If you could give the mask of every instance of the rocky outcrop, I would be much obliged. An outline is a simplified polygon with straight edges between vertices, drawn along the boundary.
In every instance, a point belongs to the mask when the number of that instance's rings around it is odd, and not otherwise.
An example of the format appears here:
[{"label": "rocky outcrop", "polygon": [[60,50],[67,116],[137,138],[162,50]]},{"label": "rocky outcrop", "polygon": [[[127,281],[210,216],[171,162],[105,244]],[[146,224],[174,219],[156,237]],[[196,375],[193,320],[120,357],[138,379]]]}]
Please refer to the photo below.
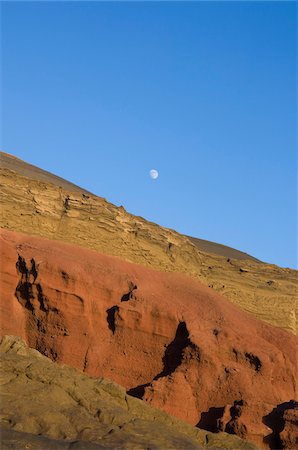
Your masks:
[{"label": "rocky outcrop", "polygon": [[240,436],[244,439],[247,435],[247,428],[245,424],[241,419],[243,407],[247,403],[242,400],[238,401],[234,401],[234,406],[228,405],[223,409],[223,414],[221,418],[217,419],[217,427],[216,427],[218,431],[224,431],[230,434],[234,434]]},{"label": "rocky outcrop", "polygon": [[247,438],[262,446],[263,439],[272,432],[262,419],[277,405],[295,397],[297,365],[297,339],[294,335],[266,324],[245,313],[215,292],[192,278],[179,274],[159,272],[76,246],[1,230],[1,260],[6,262],[1,267],[1,334],[16,334],[25,339],[28,344],[55,361],[68,364],[96,377],[107,377],[124,386],[129,393],[144,400],[149,404],[190,423],[209,430],[222,418],[221,424],[214,431],[221,429]]},{"label": "rocky outcrop", "polygon": [[[10,230],[28,233],[66,242],[97,250],[105,254],[119,256],[123,259],[163,271],[178,272],[185,273],[199,280],[260,319],[297,334],[297,275],[296,271],[258,262],[252,259],[242,260],[246,256],[240,252],[229,250],[223,246],[215,246],[199,240],[192,240],[176,232],[127,213],[123,207],[116,207],[104,199],[95,196],[59,178],[14,159],[11,163],[5,165],[0,169],[1,199],[1,209],[0,226]],[[19,167],[21,162],[21,172],[28,177],[21,176]],[[221,256],[230,253],[232,257]],[[201,249],[212,252],[207,253]]]},{"label": "rocky outcrop", "polygon": [[195,428],[153,408],[126,394],[123,388],[106,379],[93,379],[70,367],[57,365],[33,349],[28,348],[20,339],[12,336],[5,336],[0,344],[1,360],[1,381],[4,394],[1,404],[2,431],[1,436],[1,448],[18,450],[25,448],[55,450],[70,449],[144,449],[153,448],[157,450],[173,449],[234,448],[253,450],[254,445],[223,433],[215,435]]},{"label": "rocky outcrop", "polygon": [[271,449],[298,449],[298,402],[291,400],[291,401],[282,403],[276,406],[269,414],[264,417],[264,423],[273,431],[266,438],[266,442]]},{"label": "rocky outcrop", "polygon": [[283,417],[284,425],[283,429],[280,433],[280,438],[281,444],[283,448],[288,449],[294,450],[298,448],[298,402],[292,402],[292,407],[288,409],[283,413]]}]

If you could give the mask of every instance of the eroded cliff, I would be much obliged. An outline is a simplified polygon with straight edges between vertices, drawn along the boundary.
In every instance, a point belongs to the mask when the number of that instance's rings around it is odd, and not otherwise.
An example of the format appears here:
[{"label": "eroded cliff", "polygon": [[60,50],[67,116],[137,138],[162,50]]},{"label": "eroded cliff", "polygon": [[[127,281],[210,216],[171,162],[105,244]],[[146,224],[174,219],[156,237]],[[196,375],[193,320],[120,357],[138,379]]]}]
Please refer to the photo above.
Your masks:
[{"label": "eroded cliff", "polygon": [[[209,286],[242,308],[262,320],[297,334],[297,312],[298,308],[297,293],[297,271],[280,268],[274,265],[261,263],[252,259],[245,260],[243,253],[235,259],[200,251],[198,247],[188,238],[172,230],[161,227],[142,218],[127,213],[123,207],[117,207],[103,199],[79,189],[72,189],[72,185],[62,180],[59,187],[59,179],[53,184],[39,174],[30,179],[4,166],[1,170],[1,201],[2,205],[0,225],[7,229],[41,236],[70,243],[97,250],[105,254],[118,256],[126,260],[164,271],[185,273]],[[28,169],[27,175],[33,172]]]},{"label": "eroded cliff", "polygon": [[266,446],[266,439],[273,431],[264,423],[264,419],[278,405],[296,398],[297,339],[294,335],[260,321],[241,310],[214,291],[193,278],[181,274],[159,272],[84,248],[2,229],[1,234],[1,260],[6,262],[1,267],[1,324],[2,334],[20,335],[32,346],[55,361],[63,362],[93,375],[112,379],[126,388],[129,393],[191,424],[213,431],[224,430],[254,441],[260,446]]}]

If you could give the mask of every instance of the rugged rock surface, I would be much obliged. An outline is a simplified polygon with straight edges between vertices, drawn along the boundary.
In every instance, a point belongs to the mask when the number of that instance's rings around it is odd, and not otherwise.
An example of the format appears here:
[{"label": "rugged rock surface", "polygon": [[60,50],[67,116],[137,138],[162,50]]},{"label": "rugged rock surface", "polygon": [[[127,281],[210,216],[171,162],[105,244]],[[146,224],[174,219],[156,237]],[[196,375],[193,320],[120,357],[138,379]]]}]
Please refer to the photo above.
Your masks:
[{"label": "rugged rock surface", "polygon": [[278,405],[266,416],[264,418],[264,423],[272,430],[271,434],[267,436],[266,441],[271,449],[298,449],[298,402],[292,400]]},{"label": "rugged rock surface", "polygon": [[194,425],[214,431],[223,429],[244,436],[260,445],[272,430],[262,421],[277,405],[295,398],[297,366],[297,338],[291,334],[257,320],[194,279],[180,274],[158,272],[80,247],[38,237],[29,237],[23,234],[1,230],[1,260],[6,262],[1,267],[1,334],[19,334],[30,345],[53,359],[76,367],[91,375],[107,377],[124,386],[129,393],[144,399],[150,404]]},{"label": "rugged rock surface", "polygon": [[[12,155],[0,151],[0,165],[2,169],[7,169],[33,180],[42,181],[62,188],[72,192],[77,192],[81,194],[94,195],[84,189],[64,179],[31,164],[29,164],[22,160]],[[220,255],[229,258],[244,260],[251,259],[251,260],[258,261],[257,259],[248,254],[221,244],[216,244],[216,243],[196,238],[189,237],[198,248],[200,250],[207,253],[213,253],[216,255]]]},{"label": "rugged rock surface", "polygon": [[[226,253],[229,250],[234,257],[243,258],[244,254],[222,246],[215,246],[199,240],[191,240],[185,236],[127,213],[123,207],[117,207],[103,199],[88,193],[67,182],[45,172],[12,158],[9,165],[2,155],[2,161],[6,161],[1,170],[1,197],[2,213],[0,219],[0,226],[12,230],[38,235],[79,245],[111,255],[119,256],[123,259],[160,270],[186,273],[214,289],[245,310],[250,312],[260,319],[297,334],[297,275],[296,271],[258,262],[253,260],[232,259],[223,256],[199,251],[201,249]],[[20,163],[22,172],[31,178],[24,177],[18,172]]]},{"label": "rugged rock surface", "polygon": [[280,433],[280,439],[282,447],[286,449],[290,449],[294,450],[298,448],[298,402],[292,402],[296,405],[286,410],[283,414],[284,427]]},{"label": "rugged rock surface", "polygon": [[183,449],[224,448],[255,449],[254,445],[233,436],[222,433],[215,435],[190,426],[147,405],[143,402],[126,394],[124,389],[109,380],[101,379],[93,379],[70,367],[57,365],[36,351],[30,349],[18,338],[6,335],[0,344],[1,358],[1,379],[3,394],[1,412],[3,428],[1,449],[19,449],[23,448],[55,450],[70,449],[149,449]]}]

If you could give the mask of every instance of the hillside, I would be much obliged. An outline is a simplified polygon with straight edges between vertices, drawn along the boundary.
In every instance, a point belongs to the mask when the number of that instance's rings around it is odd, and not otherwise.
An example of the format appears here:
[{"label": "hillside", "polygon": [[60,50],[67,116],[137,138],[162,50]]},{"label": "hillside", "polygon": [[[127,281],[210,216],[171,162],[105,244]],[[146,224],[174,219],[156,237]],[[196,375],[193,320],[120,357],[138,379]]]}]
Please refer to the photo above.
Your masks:
[{"label": "hillside", "polygon": [[6,391],[2,403],[2,418],[1,449],[23,449],[49,450],[76,449],[81,450],[120,449],[147,449],[148,445],[157,450],[184,448],[191,450],[209,448],[227,448],[236,447],[240,449],[254,450],[255,446],[234,436],[221,433],[215,435],[190,426],[166,414],[161,412],[126,394],[124,389],[108,379],[92,379],[81,372],[66,366],[57,365],[33,349],[28,348],[19,338],[5,336],[0,343],[1,375],[2,385]]},{"label": "hillside", "polygon": [[298,346],[296,336],[258,320],[243,311],[214,291],[187,275],[157,271],[82,247],[5,230],[1,230],[1,260],[6,262],[1,268],[0,282],[1,330],[2,335],[20,335],[29,345],[55,361],[65,363],[96,377],[110,378],[124,387],[129,393],[182,420],[210,431],[226,431],[255,442],[262,448],[273,433],[278,431],[278,426],[266,422],[266,418],[278,405],[285,404],[296,396],[297,353]]},{"label": "hillside", "polygon": [[[1,168],[10,170],[30,179],[46,182],[73,192],[78,192],[82,194],[93,195],[84,189],[66,180],[51,173],[41,169],[36,166],[27,163],[22,160],[4,152],[0,152]],[[201,251],[230,258],[239,259],[248,259],[258,261],[257,259],[243,252],[224,245],[196,238],[188,237],[196,246]]]},{"label": "hillside", "polygon": [[185,273],[198,280],[220,293],[231,301],[260,319],[297,334],[297,312],[298,308],[297,295],[297,271],[280,268],[274,265],[262,263],[247,255],[247,260],[244,253],[218,244],[184,236],[172,230],[161,227],[142,218],[127,213],[123,207],[117,207],[103,199],[93,195],[61,179],[6,154],[1,153],[1,194],[2,210],[0,226],[9,230],[42,236],[52,239],[71,243],[99,251],[105,254],[119,256],[126,260],[162,271]]}]

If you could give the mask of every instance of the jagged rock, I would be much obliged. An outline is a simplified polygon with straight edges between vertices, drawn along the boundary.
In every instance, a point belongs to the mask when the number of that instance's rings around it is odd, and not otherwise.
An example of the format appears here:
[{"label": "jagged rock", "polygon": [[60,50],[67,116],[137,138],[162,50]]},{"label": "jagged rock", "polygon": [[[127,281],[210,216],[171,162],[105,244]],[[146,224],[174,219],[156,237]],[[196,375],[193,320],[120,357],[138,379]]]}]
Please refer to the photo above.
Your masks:
[{"label": "jagged rock", "polygon": [[280,434],[280,440],[282,445],[284,449],[294,450],[298,448],[298,402],[294,402],[293,408],[290,408],[284,411],[282,418],[284,422],[284,427]]},{"label": "jagged rock", "polygon": [[216,441],[216,448],[235,448],[253,450],[254,445],[223,433],[216,436],[195,428],[149,406],[137,399],[128,396],[124,389],[109,380],[101,379],[93,379],[70,367],[58,365],[34,350],[28,348],[20,338],[6,335],[0,344],[2,397],[1,407],[2,429],[1,438],[3,450],[12,449],[60,450],[74,448],[79,450],[120,449],[187,449],[192,450],[206,448],[213,448]]},{"label": "jagged rock", "polygon": [[[180,274],[158,272],[80,247],[2,230],[1,260],[5,261],[0,279],[2,334],[18,334],[32,346],[53,360],[74,366],[94,376],[107,377],[122,385],[132,394],[143,399],[148,403],[187,422],[208,429],[223,414],[213,414],[212,409],[221,409],[239,399],[247,403],[241,415],[241,422],[247,430],[239,422],[230,424],[230,431],[245,434],[261,446],[269,430],[262,420],[275,405],[295,396],[295,379],[297,364],[297,339],[294,335],[266,324],[245,313],[215,292],[193,279]],[[111,411],[102,410],[100,414],[109,416]],[[122,419],[118,410],[114,420]],[[32,265],[36,271],[32,275]]]},{"label": "jagged rock", "polygon": [[271,412],[264,417],[264,422],[272,432],[266,436],[265,441],[271,449],[298,449],[298,402],[291,400],[280,404],[273,408]]},{"label": "jagged rock", "polygon": [[242,438],[246,438],[247,434],[247,427],[240,418],[242,414],[243,406],[247,406],[246,402],[242,400],[239,401],[235,400],[233,406],[227,405],[223,410],[223,414],[221,418],[217,419],[217,427],[218,431],[224,431],[228,433],[237,435]]},{"label": "jagged rock", "polygon": [[230,434],[236,435],[242,438],[243,439],[247,437],[247,428],[245,424],[241,421],[238,419],[231,419],[227,424],[224,431]]}]

